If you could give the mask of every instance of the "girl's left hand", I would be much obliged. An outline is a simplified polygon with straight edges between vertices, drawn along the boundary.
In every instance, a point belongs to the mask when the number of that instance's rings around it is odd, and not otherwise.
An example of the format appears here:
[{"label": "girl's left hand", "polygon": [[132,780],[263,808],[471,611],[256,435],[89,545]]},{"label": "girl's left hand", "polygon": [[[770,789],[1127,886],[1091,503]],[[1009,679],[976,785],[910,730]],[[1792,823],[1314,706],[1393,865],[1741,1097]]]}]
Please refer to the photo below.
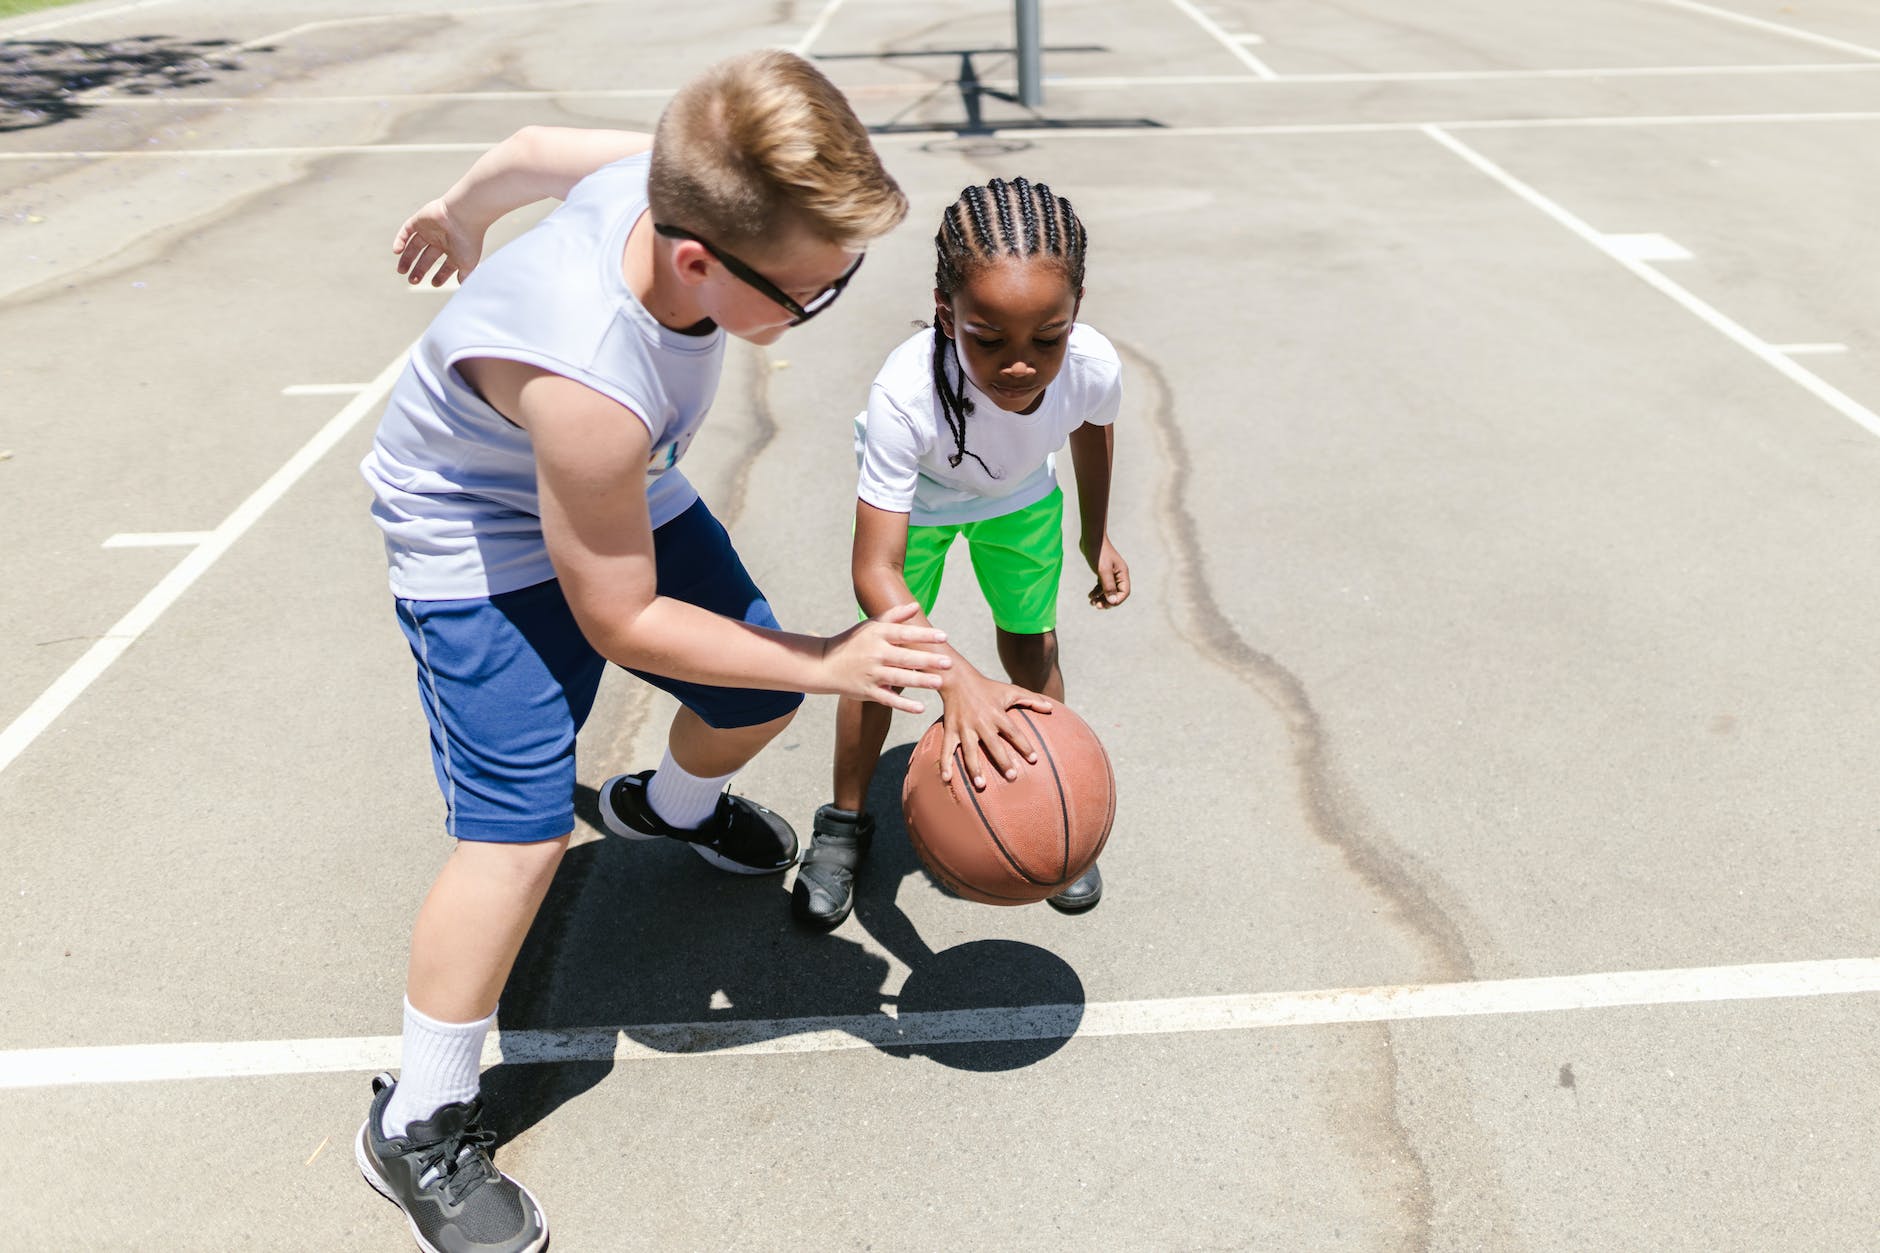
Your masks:
[{"label": "girl's left hand", "polygon": [[1130,589],[1128,566],[1105,535],[1097,554],[1092,555],[1085,545],[1084,552],[1093,572],[1098,576],[1098,581],[1089,594],[1089,601],[1094,608],[1107,609],[1120,605],[1128,598]]}]

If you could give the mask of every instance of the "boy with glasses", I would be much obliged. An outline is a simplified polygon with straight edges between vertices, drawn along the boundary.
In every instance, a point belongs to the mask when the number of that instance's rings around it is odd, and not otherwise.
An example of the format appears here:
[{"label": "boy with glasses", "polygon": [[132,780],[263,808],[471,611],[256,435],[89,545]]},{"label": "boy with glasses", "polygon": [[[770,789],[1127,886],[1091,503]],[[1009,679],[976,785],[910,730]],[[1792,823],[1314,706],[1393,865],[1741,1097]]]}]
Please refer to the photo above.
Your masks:
[{"label": "boy with glasses", "polygon": [[[862,246],[899,224],[907,205],[841,94],[801,57],[767,50],[723,62],[680,89],[652,135],[529,128],[482,157],[452,190],[408,220],[394,244],[409,280],[468,278],[413,351],[362,466],[385,537],[398,618],[412,648],[453,849],[417,916],[409,960],[401,1075],[379,1075],[355,1156],[368,1182],[401,1207],[421,1248],[521,1253],[545,1247],[548,1225],[533,1195],[491,1164],[478,1094],[479,1060],[502,987],[573,831],[574,743],[610,660],[680,700],[660,767],[611,779],[600,788],[601,819],[617,836],[682,840],[716,867],[745,875],[783,872],[797,860],[797,836],[777,814],[723,790],[730,778],[788,724],[805,692],[835,693],[919,711],[897,687],[936,688],[947,662],[909,604],[830,639],[783,633],[720,526],[677,468],[715,395],[726,333],[762,345],[829,306],[859,266]],[[480,265],[483,234],[504,212],[547,195],[566,202],[543,222]]]}]

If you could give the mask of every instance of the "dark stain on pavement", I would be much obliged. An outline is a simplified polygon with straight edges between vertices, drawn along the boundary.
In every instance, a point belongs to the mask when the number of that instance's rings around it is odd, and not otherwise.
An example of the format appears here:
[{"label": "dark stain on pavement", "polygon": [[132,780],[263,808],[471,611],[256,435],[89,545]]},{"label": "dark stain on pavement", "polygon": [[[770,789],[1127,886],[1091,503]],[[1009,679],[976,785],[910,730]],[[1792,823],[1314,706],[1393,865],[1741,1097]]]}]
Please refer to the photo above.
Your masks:
[{"label": "dark stain on pavement", "polygon": [[1117,344],[1133,370],[1151,381],[1156,395],[1149,408],[1152,423],[1167,452],[1167,469],[1158,494],[1158,513],[1172,553],[1180,606],[1176,624],[1204,655],[1237,677],[1281,717],[1289,739],[1304,814],[1312,833],[1339,852],[1352,872],[1381,899],[1427,954],[1433,979],[1465,980],[1473,977],[1473,962],[1460,929],[1419,880],[1425,876],[1410,853],[1367,826],[1337,779],[1325,729],[1302,683],[1280,661],[1250,645],[1217,603],[1201,558],[1204,548],[1199,527],[1185,504],[1193,487],[1190,460],[1173,409],[1172,392],[1156,364],[1137,350]]}]

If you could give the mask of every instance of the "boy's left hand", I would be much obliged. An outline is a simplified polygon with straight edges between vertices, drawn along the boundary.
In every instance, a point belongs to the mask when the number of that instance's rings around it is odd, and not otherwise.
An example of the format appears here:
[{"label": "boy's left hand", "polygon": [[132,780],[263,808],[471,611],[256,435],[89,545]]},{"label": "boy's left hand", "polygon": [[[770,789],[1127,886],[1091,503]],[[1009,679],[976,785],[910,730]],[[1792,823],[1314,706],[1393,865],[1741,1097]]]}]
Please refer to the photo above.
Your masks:
[{"label": "boy's left hand", "polygon": [[401,226],[393,241],[393,251],[399,255],[397,270],[413,286],[419,285],[434,264],[437,268],[430,278],[431,287],[440,287],[454,274],[461,279],[468,276],[480,261],[485,232],[459,221],[442,197],[425,204]]},{"label": "boy's left hand", "polygon": [[1106,535],[1102,540],[1099,550],[1093,554],[1086,541],[1079,545],[1098,581],[1089,594],[1089,601],[1094,608],[1107,609],[1120,605],[1128,598],[1130,589],[1128,566]]}]

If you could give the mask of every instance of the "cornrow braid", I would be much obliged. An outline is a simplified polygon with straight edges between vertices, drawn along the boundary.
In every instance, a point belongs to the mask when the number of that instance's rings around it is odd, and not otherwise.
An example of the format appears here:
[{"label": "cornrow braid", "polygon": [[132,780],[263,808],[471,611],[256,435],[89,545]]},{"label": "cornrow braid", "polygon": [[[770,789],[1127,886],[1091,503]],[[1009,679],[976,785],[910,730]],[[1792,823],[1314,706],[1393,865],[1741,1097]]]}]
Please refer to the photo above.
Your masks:
[{"label": "cornrow braid", "polygon": [[993,178],[987,185],[987,190],[991,195],[995,206],[1002,244],[1006,253],[1011,254],[1019,253],[1012,217],[1012,212],[1008,194],[1008,187],[1002,178]]},{"label": "cornrow braid", "polygon": [[[1072,290],[1082,292],[1088,234],[1067,198],[1055,195],[1048,186],[1018,177],[1009,183],[1000,178],[966,188],[945,212],[935,239],[936,257],[935,287],[944,301],[952,299],[974,268],[1007,257],[1035,257],[1061,266]],[[994,478],[999,476],[966,446],[967,420],[975,408],[965,389],[966,375],[948,336],[935,325],[931,371],[942,414],[956,445],[948,464],[954,468],[971,455]],[[1014,209],[1023,229],[1015,228]]]},{"label": "cornrow braid", "polygon": [[1030,193],[1030,187],[1026,179],[1020,176],[1013,180],[1012,186],[1019,208],[1023,229],[1023,248],[1027,255],[1039,252],[1039,232],[1037,208]]}]

